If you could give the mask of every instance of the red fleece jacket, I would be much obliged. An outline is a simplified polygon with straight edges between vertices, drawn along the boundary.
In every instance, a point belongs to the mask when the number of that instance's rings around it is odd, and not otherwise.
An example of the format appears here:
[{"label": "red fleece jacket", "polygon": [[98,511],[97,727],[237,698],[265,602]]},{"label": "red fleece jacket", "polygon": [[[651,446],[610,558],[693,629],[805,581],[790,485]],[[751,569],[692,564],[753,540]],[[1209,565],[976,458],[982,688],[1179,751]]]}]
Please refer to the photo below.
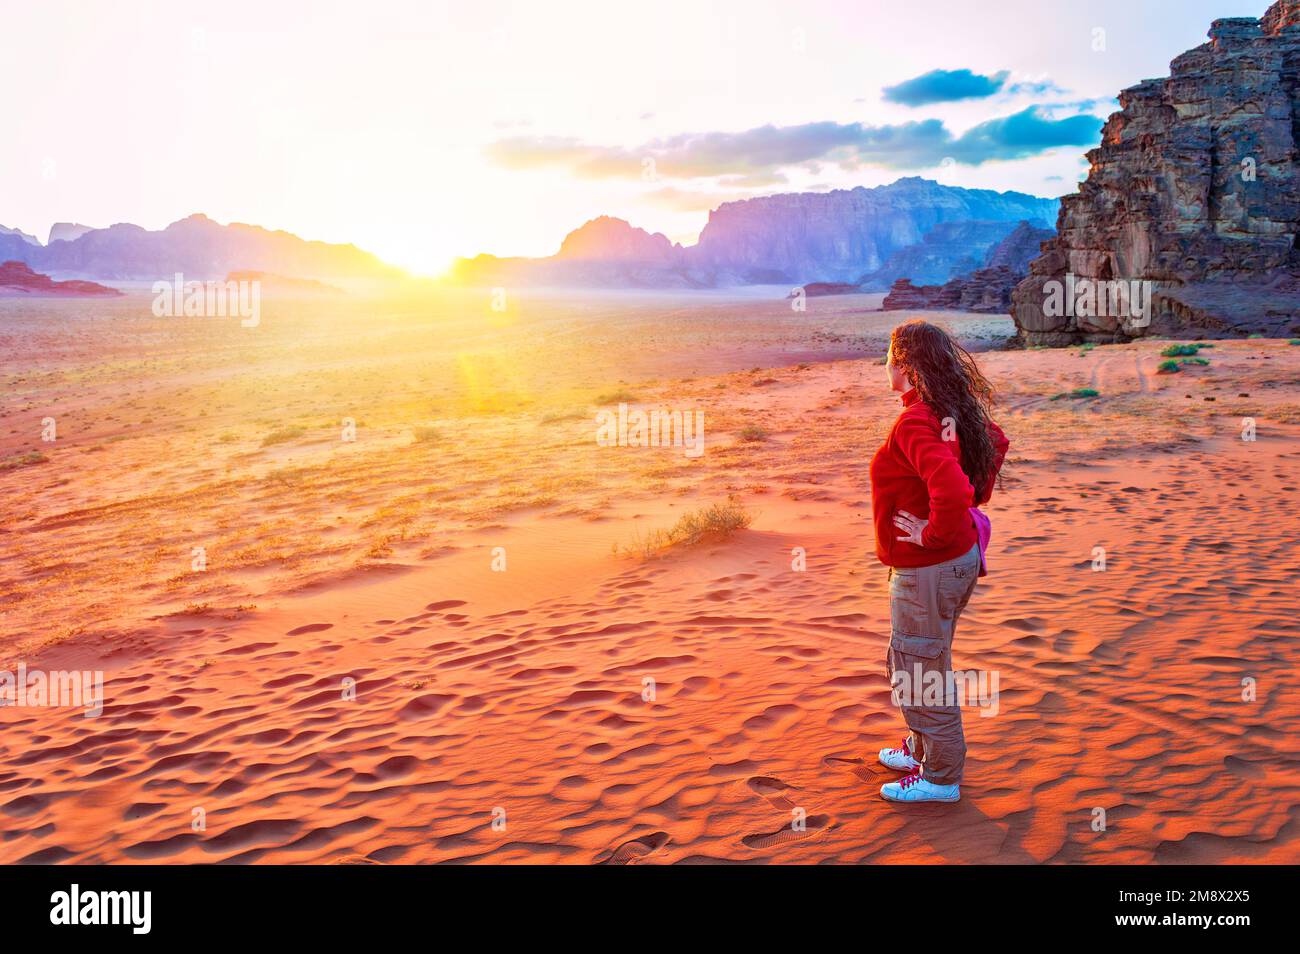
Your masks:
[{"label": "red fleece jacket", "polygon": [[[986,502],[992,494],[992,478],[982,499],[975,501],[972,483],[961,468],[960,446],[956,437],[944,441],[942,423],[914,388],[902,396],[904,409],[869,465],[877,556],[883,564],[896,567],[915,567],[935,565],[963,555],[976,543],[977,534],[968,509]],[[892,523],[894,515],[901,509],[929,522],[922,534],[922,547],[898,538],[904,533]],[[999,471],[1010,443],[998,425],[989,423],[997,452],[992,477]]]}]

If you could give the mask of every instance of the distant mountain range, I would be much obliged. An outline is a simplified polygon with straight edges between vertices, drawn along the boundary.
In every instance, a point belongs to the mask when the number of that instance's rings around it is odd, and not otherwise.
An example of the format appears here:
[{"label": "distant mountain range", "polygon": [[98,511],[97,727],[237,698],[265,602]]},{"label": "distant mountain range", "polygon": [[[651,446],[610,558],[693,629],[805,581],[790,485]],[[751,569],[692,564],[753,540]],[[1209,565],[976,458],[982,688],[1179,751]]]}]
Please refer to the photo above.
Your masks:
[{"label": "distant mountain range", "polygon": [[887,186],[817,193],[783,194],[727,203],[712,212],[696,246],[683,247],[616,218],[597,217],[565,237],[557,254],[546,258],[500,258],[489,255],[457,260],[451,274],[466,284],[665,288],[711,288],[752,284],[851,283],[877,289],[888,288],[896,278],[911,277],[923,282],[940,282],[980,267],[987,253],[1024,221],[1037,228],[1053,227],[1060,202],[1019,193],[964,189],[910,176]]},{"label": "distant mountain range", "polygon": [[40,242],[35,236],[16,229],[11,229],[0,225],[0,243],[7,237],[15,237],[26,243],[39,246]]},{"label": "distant mountain range", "polygon": [[[988,253],[1023,221],[1035,228],[1052,228],[1058,212],[1059,201],[1020,193],[965,189],[910,176],[885,186],[818,193],[781,194],[727,203],[712,211],[696,245],[685,247],[607,215],[592,220],[565,236],[556,255],[544,258],[500,258],[490,255],[456,260],[451,277],[470,285],[689,289],[764,284],[838,283],[883,290],[902,277],[923,284],[941,283],[981,267]],[[68,222],[55,224],[45,245],[32,235],[0,226],[0,262],[17,261],[52,277],[109,281],[171,281],[177,272],[189,280],[218,280],[233,272],[255,272],[310,280],[398,279],[406,273],[353,246],[305,240],[290,233],[242,224],[223,225],[197,213],[155,232],[127,223],[99,229]]]},{"label": "distant mountain range", "polygon": [[66,277],[119,281],[172,279],[179,272],[189,280],[221,280],[230,272],[249,270],[307,279],[387,279],[403,277],[404,272],[353,246],[305,240],[290,233],[242,224],[223,225],[197,213],[155,232],[127,223],[97,230],[71,223],[60,223],[51,230],[51,243],[43,246],[32,236],[0,226],[0,261],[19,261],[42,273]]}]

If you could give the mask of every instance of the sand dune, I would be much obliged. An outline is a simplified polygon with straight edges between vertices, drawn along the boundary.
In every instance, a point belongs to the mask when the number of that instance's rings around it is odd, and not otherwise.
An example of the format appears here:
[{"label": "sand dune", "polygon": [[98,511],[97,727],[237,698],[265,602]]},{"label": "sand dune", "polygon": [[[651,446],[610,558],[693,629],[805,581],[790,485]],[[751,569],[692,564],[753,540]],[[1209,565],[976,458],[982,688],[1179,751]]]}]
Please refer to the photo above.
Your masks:
[{"label": "sand dune", "polygon": [[[691,461],[679,449],[594,447],[591,398],[575,391],[547,404],[531,379],[517,381],[518,406],[451,407],[410,413],[372,350],[356,347],[310,377],[255,375],[257,396],[297,415],[327,386],[367,393],[368,438],[346,446],[309,431],[282,444],[217,440],[250,413],[221,383],[243,352],[199,362],[160,346],[150,382],[113,400],[114,373],[95,376],[74,352],[27,380],[26,415],[40,417],[39,393],[79,366],[86,414],[112,405],[133,421],[183,407],[174,432],[105,443],[95,419],[48,463],[0,474],[7,502],[3,545],[42,585],[14,584],[0,628],[7,658],[46,668],[104,668],[107,702],[99,719],[68,710],[0,707],[0,862],[756,863],[1297,862],[1299,855],[1296,579],[1300,570],[1300,347],[1255,340],[1217,344],[1206,366],[1158,376],[1161,341],[1054,352],[987,352],[981,359],[1004,398],[1000,419],[1013,441],[1004,489],[994,497],[992,564],[958,630],[957,665],[999,672],[999,713],[965,716],[970,758],[960,804],[899,809],[876,795],[889,774],[870,754],[903,734],[883,672],[889,621],[884,573],[872,559],[866,463],[896,410],[874,356],[746,370],[756,357],[696,373],[666,351],[657,380],[627,378],[637,404],[704,408],[709,420],[707,452]],[[734,494],[756,516],[750,529],[646,559],[634,545],[685,512]],[[169,560],[187,560],[192,539],[221,540],[200,583],[146,559],[166,540]],[[127,554],[136,563],[62,591],[77,570]],[[431,417],[439,435],[429,448],[411,440],[408,423]],[[1080,386],[1097,389],[1097,398],[1056,398]],[[1258,440],[1241,441],[1243,417],[1254,418]],[[225,556],[238,547],[266,550],[241,562]],[[1258,687],[1255,702],[1241,700],[1244,678]]]}]

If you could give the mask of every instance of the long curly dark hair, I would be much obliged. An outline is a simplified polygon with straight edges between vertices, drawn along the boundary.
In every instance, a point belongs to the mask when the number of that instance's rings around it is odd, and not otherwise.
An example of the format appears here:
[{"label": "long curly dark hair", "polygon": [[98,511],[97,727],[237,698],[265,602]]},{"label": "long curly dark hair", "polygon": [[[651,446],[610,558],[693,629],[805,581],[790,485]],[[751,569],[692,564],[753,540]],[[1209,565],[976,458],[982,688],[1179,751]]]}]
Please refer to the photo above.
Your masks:
[{"label": "long curly dark hair", "polygon": [[892,332],[890,346],[893,363],[906,373],[920,396],[943,422],[947,418],[954,420],[960,451],[961,467],[972,483],[977,501],[983,499],[992,488],[996,450],[990,429],[991,411],[994,401],[993,389],[970,354],[944,330],[923,320],[913,320],[897,326]]}]

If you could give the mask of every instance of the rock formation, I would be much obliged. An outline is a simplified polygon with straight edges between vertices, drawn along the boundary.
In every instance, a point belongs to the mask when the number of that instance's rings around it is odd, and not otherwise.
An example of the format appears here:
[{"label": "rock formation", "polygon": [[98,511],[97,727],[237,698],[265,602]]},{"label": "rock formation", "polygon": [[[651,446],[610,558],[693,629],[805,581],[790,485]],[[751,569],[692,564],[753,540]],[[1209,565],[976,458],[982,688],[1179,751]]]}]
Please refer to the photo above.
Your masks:
[{"label": "rock formation", "polygon": [[981,268],[953,278],[941,285],[916,285],[911,278],[896,280],[882,304],[883,310],[958,310],[985,313],[1005,313],[1011,305],[1012,290],[1028,271],[1031,260],[1038,255],[1044,243],[1055,235],[1050,229],[1035,228],[1030,222],[1021,222],[1000,242],[988,251]]},{"label": "rock formation", "polygon": [[983,263],[984,268],[1006,267],[1019,276],[1028,274],[1031,262],[1041,254],[1043,244],[1055,237],[1054,229],[1038,227],[1027,221],[1022,221],[1001,241],[990,250]]},{"label": "rock formation", "polygon": [[598,288],[684,288],[701,287],[685,274],[682,248],[659,233],[652,234],[619,219],[601,215],[572,231],[565,237],[557,254],[547,258],[503,258],[487,255],[455,261],[451,274],[457,281],[471,285],[512,287],[538,286]]},{"label": "rock formation", "polygon": [[995,268],[977,270],[967,275],[954,278],[940,286],[916,286],[908,279],[899,279],[892,287],[882,303],[882,310],[955,310],[986,313],[1005,313],[1011,304],[1011,293],[1021,275],[1014,274],[1006,265]]},{"label": "rock formation", "polygon": [[694,266],[745,279],[753,275],[780,275],[779,281],[801,284],[817,281],[857,281],[866,273],[876,272],[897,250],[919,244],[936,226],[946,222],[1017,222],[1025,218],[1049,226],[1057,210],[1057,201],[1013,192],[1000,193],[947,186],[916,177],[905,177],[888,186],[817,193],[785,194],[726,203],[712,213],[697,245],[691,249]]},{"label": "rock formation", "polygon": [[556,257],[563,260],[657,262],[676,265],[681,246],[675,246],[661,233],[652,234],[642,229],[634,227],[624,220],[606,216],[602,216],[588,222],[566,236]]},{"label": "rock formation", "polygon": [[[1057,235],[1032,264],[1030,276],[1015,289],[1011,311],[1023,343],[1058,345],[1082,340],[1113,340],[1152,334],[1186,337],[1219,337],[1252,333],[1294,335],[1300,332],[1300,94],[1300,0],[1278,0],[1260,20],[1241,18],[1215,20],[1207,43],[1174,59],[1169,78],[1147,80],[1120,93],[1121,109],[1105,124],[1101,145],[1087,154],[1092,167],[1079,192],[1062,200]],[[1129,306],[1115,294],[1119,288],[1129,296]]]},{"label": "rock formation", "polygon": [[6,261],[0,264],[0,297],[108,297],[119,296],[123,293],[114,288],[87,281],[54,281],[49,276],[35,272],[24,263],[17,261]]},{"label": "rock formation", "polygon": [[1019,226],[1013,221],[959,221],[941,223],[929,231],[918,244],[909,246],[892,254],[878,271],[861,276],[859,282],[867,291],[887,289],[899,279],[906,278],[918,285],[936,285],[983,267],[990,250],[1001,242]]}]

